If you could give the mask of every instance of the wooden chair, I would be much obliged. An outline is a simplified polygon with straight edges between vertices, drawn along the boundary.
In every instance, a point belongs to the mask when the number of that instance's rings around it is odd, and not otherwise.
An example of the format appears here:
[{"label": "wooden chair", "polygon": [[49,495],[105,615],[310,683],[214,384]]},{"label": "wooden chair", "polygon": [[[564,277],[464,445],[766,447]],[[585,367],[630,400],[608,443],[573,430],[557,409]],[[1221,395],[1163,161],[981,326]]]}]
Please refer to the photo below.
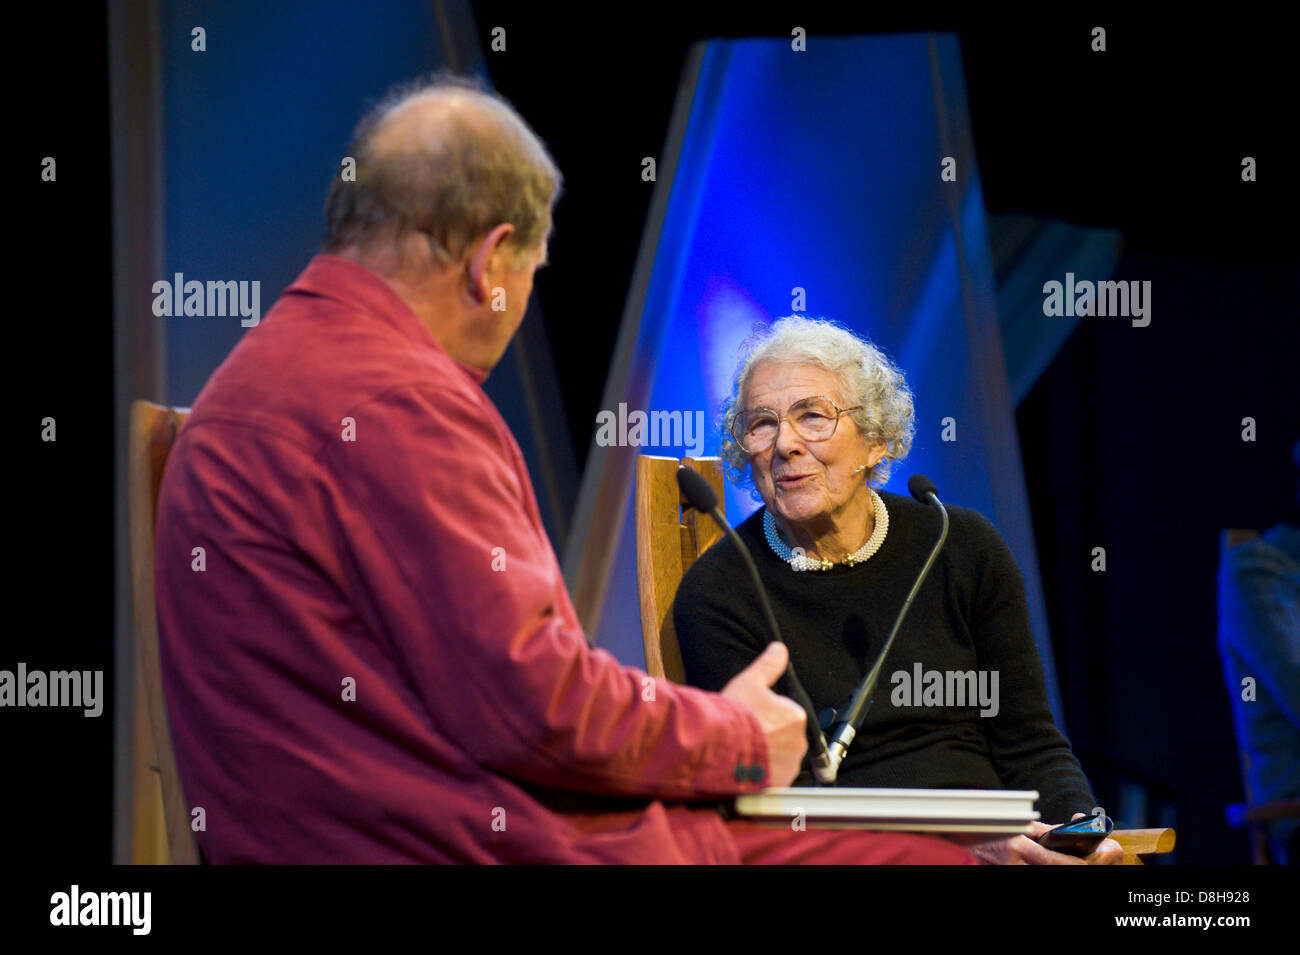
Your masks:
[{"label": "wooden chair", "polygon": [[690,467],[708,479],[721,500],[723,496],[723,477],[720,457],[677,458],[640,455],[636,465],[636,533],[639,595],[647,673],[685,684],[685,675],[671,613],[673,600],[684,573],[701,553],[724,535],[710,517],[693,509],[682,495],[676,480],[676,471],[681,464]]},{"label": "wooden chair", "polygon": [[[674,475],[679,465],[688,466],[704,475],[715,488],[725,515],[721,459],[716,457],[677,458],[643,455],[637,458],[635,495],[638,584],[647,674],[684,684],[685,680],[679,645],[672,620],[671,607],[681,578],[700,554],[724,535],[711,518],[692,509],[682,496]],[[1143,856],[1171,852],[1177,838],[1172,828],[1116,830],[1111,836],[1124,849],[1124,864],[1143,864]]]},{"label": "wooden chair", "polygon": [[1300,799],[1284,799],[1261,803],[1230,804],[1225,811],[1229,824],[1235,828],[1248,827],[1251,836],[1252,862],[1256,865],[1276,865],[1267,835],[1266,824],[1275,821],[1300,818]]},{"label": "wooden chair", "polygon": [[182,789],[172,747],[161,678],[154,584],[154,533],[156,508],[165,462],[189,409],[168,407],[137,400],[131,405],[128,444],[128,508],[136,640],[137,644],[135,710],[134,862],[200,863],[198,844],[190,827],[190,814]]},{"label": "wooden chair", "polygon": [[[1251,793],[1249,754],[1245,747],[1245,741],[1238,735],[1238,746],[1243,788],[1247,802],[1226,806],[1225,814],[1229,823],[1234,828],[1248,827],[1251,842],[1252,862],[1257,865],[1270,865],[1275,863],[1269,843],[1266,824],[1273,821],[1300,818],[1300,800],[1291,799],[1257,803]],[[1259,537],[1259,532],[1252,529],[1229,528],[1222,531],[1220,543],[1220,556],[1221,560],[1228,550],[1245,542]]]}]

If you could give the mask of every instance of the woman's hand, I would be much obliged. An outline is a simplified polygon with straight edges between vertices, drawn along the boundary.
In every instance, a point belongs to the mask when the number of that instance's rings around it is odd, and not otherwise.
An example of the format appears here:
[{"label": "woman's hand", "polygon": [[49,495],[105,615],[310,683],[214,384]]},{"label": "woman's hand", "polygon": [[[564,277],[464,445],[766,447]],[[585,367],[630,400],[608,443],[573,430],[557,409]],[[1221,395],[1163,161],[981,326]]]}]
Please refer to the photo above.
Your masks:
[{"label": "woman's hand", "polygon": [[[1031,833],[1003,840],[972,846],[971,851],[982,864],[1072,865],[1076,864],[1105,865],[1122,864],[1123,848],[1110,838],[1102,840],[1091,854],[1082,858],[1046,849],[1034,840],[1054,827],[1040,822],[1030,822]],[[1086,815],[1080,812],[1073,815],[1072,820]]]}]

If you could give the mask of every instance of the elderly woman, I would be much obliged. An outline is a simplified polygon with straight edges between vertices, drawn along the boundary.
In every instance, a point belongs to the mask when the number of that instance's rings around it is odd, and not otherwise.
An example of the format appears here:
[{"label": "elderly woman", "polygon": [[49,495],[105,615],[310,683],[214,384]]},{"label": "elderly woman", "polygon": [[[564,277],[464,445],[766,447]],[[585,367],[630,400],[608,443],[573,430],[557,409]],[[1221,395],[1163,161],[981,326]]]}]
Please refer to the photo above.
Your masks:
[{"label": "elderly woman", "polygon": [[[892,464],[907,456],[914,430],[912,397],[901,372],[874,346],[833,323],[793,316],[777,321],[749,350],[737,373],[733,398],[725,410],[723,454],[737,483],[751,484],[764,506],[737,528],[755,558],[797,673],[819,711],[844,706],[878,654],[916,575],[935,542],[940,522],[933,508],[882,490]],[[991,522],[973,509],[950,505],[950,534],[886,661],[873,706],[839,770],[841,786],[1039,790],[1041,819],[1034,833],[1094,809],[1095,795],[1047,706],[1043,672],[1031,630],[1022,578],[1008,546]],[[674,604],[674,618],[688,683],[717,692],[754,659],[771,638],[736,549],[723,542],[702,554],[684,577]],[[890,674],[913,676],[918,662],[922,671],[985,671],[998,696],[994,705],[923,705]],[[977,849],[986,861],[1074,862],[1021,836]],[[1121,848],[1107,839],[1089,862],[1118,862]]]}]

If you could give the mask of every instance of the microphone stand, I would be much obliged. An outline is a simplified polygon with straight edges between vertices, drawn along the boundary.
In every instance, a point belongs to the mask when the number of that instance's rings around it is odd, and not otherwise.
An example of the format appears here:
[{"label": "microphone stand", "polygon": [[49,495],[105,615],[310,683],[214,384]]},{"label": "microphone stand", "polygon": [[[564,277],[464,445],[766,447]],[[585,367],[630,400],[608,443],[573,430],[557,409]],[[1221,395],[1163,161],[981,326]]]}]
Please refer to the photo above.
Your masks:
[{"label": "microphone stand", "polygon": [[949,530],[949,515],[929,481],[915,496],[924,503],[932,503],[939,509],[942,519],[941,533],[899,612],[888,637],[874,665],[857,689],[847,705],[829,718],[829,724],[834,727],[828,748],[833,774],[837,772],[866,716],[874,700],[874,691],[886,658],[899,631],[901,624],[945,541]]},{"label": "microphone stand", "polygon": [[[682,466],[676,472],[678,485],[687,501],[698,511],[709,514],[723,531],[739,552],[755,587],[767,626],[775,642],[784,642],[767,593],[749,549],[723,514],[719,499],[706,479],[692,469]],[[837,764],[833,763],[811,699],[796,674],[791,660],[787,665],[783,678],[792,691],[789,695],[804,709],[806,716],[806,734],[809,747],[807,756],[817,785],[834,784]]]},{"label": "microphone stand", "polygon": [[[810,697],[795,673],[792,662],[788,662],[785,676],[791,689],[794,700],[803,707],[807,715],[806,734],[809,745],[808,757],[817,785],[834,785],[838,763],[833,760]],[[709,513],[724,531],[740,553],[752,579],[760,594],[760,603],[768,628],[774,634],[776,642],[781,642],[780,630],[751,554],[735,530],[725,519],[719,507],[714,507]]]}]

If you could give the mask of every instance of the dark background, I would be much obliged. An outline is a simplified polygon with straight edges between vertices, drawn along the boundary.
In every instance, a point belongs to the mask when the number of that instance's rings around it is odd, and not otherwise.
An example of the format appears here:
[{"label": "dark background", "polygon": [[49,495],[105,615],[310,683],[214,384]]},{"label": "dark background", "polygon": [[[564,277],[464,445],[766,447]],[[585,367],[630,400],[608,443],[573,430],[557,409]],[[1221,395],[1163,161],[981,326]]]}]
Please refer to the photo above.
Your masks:
[{"label": "dark background", "polygon": [[[567,179],[547,268],[536,282],[580,465],[586,453],[653,186],[640,180],[640,157],[660,153],[688,44],[708,36],[787,35],[795,23],[816,34],[947,29],[960,35],[979,167],[989,214],[1016,213],[1122,228],[1127,244],[1115,278],[1153,281],[1152,327],[1084,320],[1018,410],[1018,424],[1069,733],[1104,805],[1114,806],[1121,785],[1134,783],[1177,814],[1180,862],[1245,863],[1248,839],[1224,823],[1223,806],[1242,797],[1230,712],[1214,644],[1217,531],[1228,526],[1263,528],[1296,513],[1297,473],[1288,452],[1300,435],[1297,203],[1291,157],[1281,147],[1294,123],[1295,74],[1282,31],[1258,23],[1147,24],[1106,18],[1109,53],[1089,53],[1091,21],[1062,19],[1007,26],[970,20],[890,20],[854,13],[810,18],[799,8],[777,15],[638,8],[635,24],[486,2],[475,9],[485,50],[493,24],[509,27],[510,56],[486,55],[491,78],[548,143]],[[11,37],[31,56],[10,81],[20,134],[10,181],[20,183],[22,213],[11,232],[20,258],[9,282],[20,446],[8,469],[22,487],[9,498],[18,523],[9,574],[10,621],[0,667],[104,669],[107,695],[113,666],[113,485],[110,179],[105,11],[92,5],[71,18],[48,6],[15,12]],[[0,711],[0,736],[11,773],[4,790],[17,804],[4,819],[44,855],[101,863],[111,859],[112,696],[98,720],[57,709]],[[58,188],[39,182],[39,162],[58,156]],[[1261,182],[1240,183],[1241,156],[1257,157]],[[39,421],[49,414],[58,420],[58,443],[41,443]],[[1107,547],[1108,572],[1088,571],[1093,546]],[[1244,416],[1257,419],[1258,441],[1239,440]]]}]

